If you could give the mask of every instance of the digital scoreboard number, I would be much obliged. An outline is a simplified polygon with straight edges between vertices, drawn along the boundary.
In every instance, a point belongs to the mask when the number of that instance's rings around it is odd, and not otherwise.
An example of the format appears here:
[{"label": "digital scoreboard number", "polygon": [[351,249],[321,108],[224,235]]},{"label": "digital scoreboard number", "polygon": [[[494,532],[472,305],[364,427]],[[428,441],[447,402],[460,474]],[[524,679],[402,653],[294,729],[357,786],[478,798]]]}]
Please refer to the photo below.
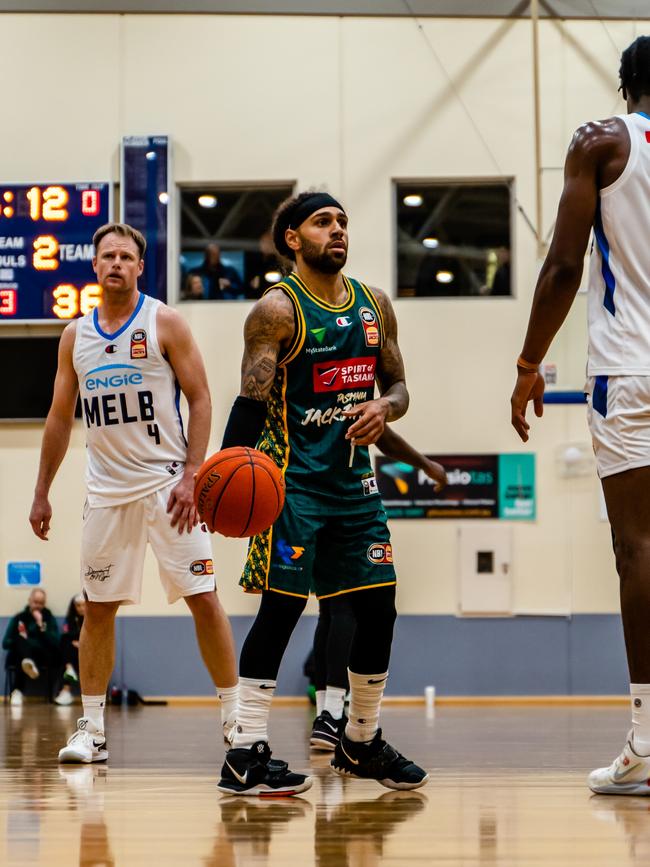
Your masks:
[{"label": "digital scoreboard number", "polygon": [[109,182],[96,183],[51,183],[16,185],[0,185],[0,322],[23,322],[69,320],[88,312],[101,301],[101,287],[96,283],[92,265],[93,252],[92,237],[96,229],[110,220],[111,190]]}]

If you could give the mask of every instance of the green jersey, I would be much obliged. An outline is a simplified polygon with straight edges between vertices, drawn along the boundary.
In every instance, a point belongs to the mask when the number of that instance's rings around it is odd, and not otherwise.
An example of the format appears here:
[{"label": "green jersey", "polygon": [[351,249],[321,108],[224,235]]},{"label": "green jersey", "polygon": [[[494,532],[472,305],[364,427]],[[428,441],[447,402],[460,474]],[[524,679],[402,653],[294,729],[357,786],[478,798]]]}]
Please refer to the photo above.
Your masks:
[{"label": "green jersey", "polygon": [[294,305],[296,328],[291,344],[278,361],[276,374],[268,402],[267,418],[258,448],[269,454],[283,470],[288,496],[299,496],[302,510],[313,514],[331,513],[354,513],[376,510],[379,505],[379,495],[367,447],[355,447],[344,437],[353,420],[342,413],[357,404],[373,399],[377,364],[384,338],[384,325],[381,310],[371,291],[362,283],[343,276],[347,297],[340,306],[329,305],[312,292],[295,272],[273,288],[281,288]]}]

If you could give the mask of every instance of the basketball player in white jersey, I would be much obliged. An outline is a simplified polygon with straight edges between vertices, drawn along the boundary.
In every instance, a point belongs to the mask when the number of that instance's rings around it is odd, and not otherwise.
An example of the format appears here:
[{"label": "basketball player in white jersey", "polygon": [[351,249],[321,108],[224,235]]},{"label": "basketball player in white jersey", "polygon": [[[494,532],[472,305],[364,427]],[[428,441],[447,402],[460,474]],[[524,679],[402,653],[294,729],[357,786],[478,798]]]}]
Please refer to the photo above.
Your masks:
[{"label": "basketball player in white jersey", "polygon": [[587,374],[588,418],[614,540],[617,570],[620,578],[622,615],[631,684],[632,727],[622,752],[609,767],[597,769],[589,776],[589,787],[597,793],[650,795],[650,240],[650,36],[640,37],[621,54],[620,83],[628,114],[583,124],[575,133],[566,158],[564,186],[552,242],[537,283],[526,338],[517,365],[517,380],[511,401],[512,423],[523,441],[528,441],[527,403],[532,399],[536,416],[542,416],[544,383],[538,368],[570,308],[581,280],[584,255],[592,227],[594,234],[588,288],[589,349]]},{"label": "basketball player in white jersey", "polygon": [[[234,723],[237,695],[237,674],[231,628],[216,595],[210,539],[199,527],[193,500],[193,475],[204,459],[210,431],[211,405],[203,361],[186,323],[176,311],[138,291],[137,282],[144,265],[145,238],[127,224],[107,224],[95,232],[93,267],[103,291],[101,305],[63,330],[52,404],[45,424],[40,464],[30,519],[34,534],[47,541],[52,512],[47,494],[67,450],[77,397],[80,393],[87,440],[87,498],[83,515],[81,579],[87,607],[79,647],[83,713],[75,733],[59,753],[60,762],[94,762],[108,759],[104,725],[104,705],[108,683],[114,664],[114,620],[119,606],[140,601],[143,563],[148,541],[158,560],[160,578],[170,604],[183,597],[193,616],[202,657],[222,699],[222,721],[226,728]],[[181,390],[190,408],[186,441],[178,403]]]}]

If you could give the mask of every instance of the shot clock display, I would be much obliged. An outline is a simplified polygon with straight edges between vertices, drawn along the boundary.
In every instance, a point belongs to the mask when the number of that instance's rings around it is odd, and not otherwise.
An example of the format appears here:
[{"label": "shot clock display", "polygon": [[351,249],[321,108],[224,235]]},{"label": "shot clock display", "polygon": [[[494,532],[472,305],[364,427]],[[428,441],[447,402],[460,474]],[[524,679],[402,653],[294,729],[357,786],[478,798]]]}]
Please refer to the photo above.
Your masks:
[{"label": "shot clock display", "polygon": [[0,322],[68,320],[88,312],[99,303],[102,290],[94,280],[91,261],[93,257],[92,237],[96,229],[110,220],[110,183],[39,183],[19,185],[0,185]]}]

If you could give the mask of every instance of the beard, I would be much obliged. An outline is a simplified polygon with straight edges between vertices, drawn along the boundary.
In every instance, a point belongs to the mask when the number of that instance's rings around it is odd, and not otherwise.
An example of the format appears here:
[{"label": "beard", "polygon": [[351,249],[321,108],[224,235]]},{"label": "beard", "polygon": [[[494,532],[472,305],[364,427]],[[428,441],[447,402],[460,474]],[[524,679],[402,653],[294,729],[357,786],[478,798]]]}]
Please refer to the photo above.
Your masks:
[{"label": "beard", "polygon": [[336,274],[344,267],[347,260],[347,252],[341,253],[324,250],[303,237],[301,237],[302,245],[301,254],[306,264],[313,269],[325,274],[333,275]]}]

